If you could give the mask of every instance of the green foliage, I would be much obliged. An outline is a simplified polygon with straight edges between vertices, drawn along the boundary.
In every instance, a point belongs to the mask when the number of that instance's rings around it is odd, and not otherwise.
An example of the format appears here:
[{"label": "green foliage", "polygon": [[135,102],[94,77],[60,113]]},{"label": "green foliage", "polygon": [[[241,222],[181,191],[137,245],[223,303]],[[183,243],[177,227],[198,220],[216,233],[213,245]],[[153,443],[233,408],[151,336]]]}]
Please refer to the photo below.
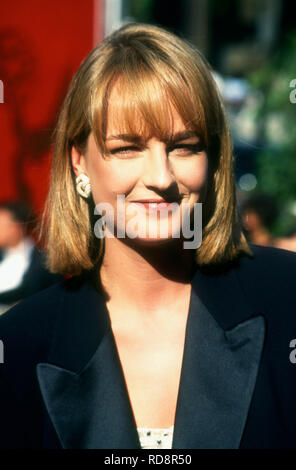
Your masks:
[{"label": "green foliage", "polygon": [[155,3],[155,0],[130,0],[130,13],[131,15],[136,21],[141,22],[150,22],[151,20],[151,11]]},{"label": "green foliage", "polygon": [[271,60],[266,63],[258,70],[249,77],[252,85],[263,92],[264,98],[258,113],[257,124],[263,145],[257,160],[257,176],[260,189],[277,197],[279,201],[286,204],[296,200],[296,104],[291,103],[290,96],[292,89],[289,83],[296,78],[296,29],[287,37]]},{"label": "green foliage", "polygon": [[285,235],[295,223],[295,216],[296,188],[296,104],[291,103],[290,96],[293,89],[290,85],[291,81],[296,78],[296,30],[294,30],[282,43],[273,57],[249,77],[250,82],[254,88],[261,90],[264,97],[257,113],[257,126],[262,145],[257,158],[257,170],[258,186],[263,192],[275,196],[282,208],[281,215],[275,228],[274,233],[278,235]]}]

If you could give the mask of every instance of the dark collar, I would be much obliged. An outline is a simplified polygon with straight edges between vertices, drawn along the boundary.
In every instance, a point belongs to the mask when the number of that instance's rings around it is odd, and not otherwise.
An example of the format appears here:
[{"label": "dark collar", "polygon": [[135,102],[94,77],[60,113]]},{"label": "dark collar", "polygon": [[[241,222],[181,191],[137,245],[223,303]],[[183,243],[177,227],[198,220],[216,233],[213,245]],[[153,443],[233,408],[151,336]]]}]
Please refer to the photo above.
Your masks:
[{"label": "dark collar", "polygon": [[[240,443],[253,393],[264,340],[265,327],[262,312],[253,312],[247,304],[236,277],[234,268],[218,273],[205,274],[198,269],[193,278],[184,352],[175,420],[173,448],[181,449],[204,448],[238,448]],[[86,278],[79,278],[70,282],[61,299],[59,320],[48,361],[37,365],[38,380],[46,408],[63,448],[81,448],[128,449],[140,447],[134,418],[105,303],[102,296]]]}]

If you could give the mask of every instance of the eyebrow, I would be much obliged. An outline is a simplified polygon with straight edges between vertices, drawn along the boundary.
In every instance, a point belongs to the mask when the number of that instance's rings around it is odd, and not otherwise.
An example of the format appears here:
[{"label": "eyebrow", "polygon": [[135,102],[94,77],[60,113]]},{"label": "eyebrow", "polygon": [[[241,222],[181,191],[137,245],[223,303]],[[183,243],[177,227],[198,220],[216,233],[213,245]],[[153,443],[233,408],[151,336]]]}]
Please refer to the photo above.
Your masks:
[{"label": "eyebrow", "polygon": [[134,134],[120,134],[116,135],[112,135],[106,138],[106,141],[115,140],[121,140],[136,143],[141,143],[142,141],[142,137],[138,135]]},{"label": "eyebrow", "polygon": [[[176,133],[165,139],[164,140],[165,143],[177,142],[189,139],[193,137],[199,138],[198,134],[194,131],[188,130],[184,130],[186,131],[181,131]],[[141,136],[136,134],[119,134],[117,135],[112,135],[107,138],[106,141],[115,140],[120,140],[139,144],[143,142],[143,140]]]},{"label": "eyebrow", "polygon": [[197,133],[195,131],[189,130],[184,130],[186,131],[181,131],[174,134],[169,138],[168,137],[167,142],[176,142],[186,140],[194,137],[197,138],[199,137]]}]

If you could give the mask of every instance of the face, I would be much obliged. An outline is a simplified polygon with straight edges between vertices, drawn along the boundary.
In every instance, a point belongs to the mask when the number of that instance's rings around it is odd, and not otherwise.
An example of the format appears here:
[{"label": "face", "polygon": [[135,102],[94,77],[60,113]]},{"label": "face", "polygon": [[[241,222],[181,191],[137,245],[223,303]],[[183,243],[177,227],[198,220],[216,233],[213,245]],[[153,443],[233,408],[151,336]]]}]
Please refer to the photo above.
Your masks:
[{"label": "face", "polygon": [[4,249],[15,246],[20,242],[23,236],[23,231],[20,223],[16,222],[13,217],[10,211],[4,209],[0,209],[0,249]]},{"label": "face", "polygon": [[254,211],[250,209],[248,209],[243,212],[242,217],[243,225],[246,231],[251,232],[263,226],[262,222],[258,214]]},{"label": "face", "polygon": [[[169,140],[159,140],[155,135],[145,139],[141,133],[131,134],[123,130],[116,108],[112,103],[116,103],[117,91],[115,87],[110,97],[106,138],[107,155],[102,155],[98,149],[93,134],[89,135],[87,149],[84,154],[80,154],[74,147],[72,151],[72,163],[76,175],[83,173],[88,175],[90,179],[93,197],[95,204],[108,203],[112,206],[114,215],[114,231],[115,237],[118,229],[128,237],[131,232],[137,235],[132,237],[137,243],[161,243],[178,237],[178,233],[182,234],[181,223],[188,209],[192,217],[194,204],[204,201],[207,180],[208,160],[199,138],[194,132],[186,129],[178,113],[173,109],[173,130]],[[119,208],[117,195],[122,195],[122,201]],[[108,233],[108,221],[106,229]]]}]

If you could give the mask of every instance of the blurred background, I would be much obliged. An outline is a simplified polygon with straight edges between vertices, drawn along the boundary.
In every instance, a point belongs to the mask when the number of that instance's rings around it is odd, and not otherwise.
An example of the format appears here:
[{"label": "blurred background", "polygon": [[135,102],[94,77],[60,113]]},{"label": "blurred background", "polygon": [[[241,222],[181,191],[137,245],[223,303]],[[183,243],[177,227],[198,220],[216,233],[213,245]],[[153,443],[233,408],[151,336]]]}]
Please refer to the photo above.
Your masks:
[{"label": "blurred background", "polygon": [[[33,220],[37,222],[41,214],[48,189],[53,133],[58,111],[72,77],[84,57],[102,38],[121,25],[133,21],[162,25],[195,44],[211,64],[228,112],[233,138],[238,202],[242,221],[247,236],[252,243],[278,246],[296,251],[296,23],[293,0],[159,0],[52,0],[46,3],[35,0],[13,0],[0,3],[0,134],[1,138],[0,163],[0,203],[16,201],[27,206],[31,211]],[[7,247],[0,246],[4,254]]]}]

